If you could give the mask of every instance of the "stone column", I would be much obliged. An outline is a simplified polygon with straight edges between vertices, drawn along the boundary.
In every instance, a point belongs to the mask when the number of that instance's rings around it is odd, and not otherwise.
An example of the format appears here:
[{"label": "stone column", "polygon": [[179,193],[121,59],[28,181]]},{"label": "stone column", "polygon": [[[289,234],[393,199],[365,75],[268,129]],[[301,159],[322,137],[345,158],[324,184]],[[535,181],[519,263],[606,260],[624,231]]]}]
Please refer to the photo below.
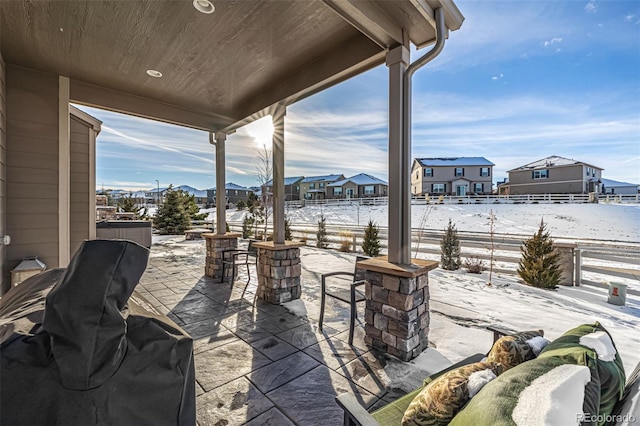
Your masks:
[{"label": "stone column", "polygon": [[238,238],[242,235],[238,233],[227,233],[223,234],[207,233],[202,234],[206,241],[206,252],[205,275],[221,282],[231,280],[232,268],[228,269],[227,276],[223,278],[223,254],[225,250],[237,249]]},{"label": "stone column", "polygon": [[555,242],[554,245],[556,251],[560,257],[560,268],[562,273],[559,285],[570,286],[574,286],[574,252],[577,247],[576,243]]},{"label": "stone column", "polygon": [[357,262],[357,267],[365,270],[366,283],[365,288],[366,301],[365,320],[365,343],[377,350],[394,356],[404,361],[408,361],[416,357],[427,348],[429,324],[429,303],[428,272],[438,266],[437,262],[418,259],[413,259],[412,265],[401,265],[388,262],[387,256]]},{"label": "stone column", "polygon": [[258,249],[258,284],[257,297],[273,304],[279,304],[300,298],[301,294],[301,285],[300,278],[301,274],[300,253],[300,248],[305,243],[286,241],[282,244],[278,244],[273,242],[261,242],[252,244]]}]

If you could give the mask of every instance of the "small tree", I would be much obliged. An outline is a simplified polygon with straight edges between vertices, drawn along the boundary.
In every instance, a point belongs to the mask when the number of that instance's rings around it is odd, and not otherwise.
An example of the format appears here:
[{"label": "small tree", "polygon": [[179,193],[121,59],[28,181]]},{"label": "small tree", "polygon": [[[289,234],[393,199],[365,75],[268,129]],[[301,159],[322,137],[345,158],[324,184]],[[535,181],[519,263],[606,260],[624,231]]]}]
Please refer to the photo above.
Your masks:
[{"label": "small tree", "polygon": [[490,238],[490,253],[489,274],[489,278],[488,285],[492,285],[492,279],[493,269],[495,262],[495,223],[497,219],[496,215],[495,215],[491,209],[488,217],[489,221],[490,231],[489,230]]},{"label": "small tree", "polygon": [[289,218],[285,216],[284,224],[285,240],[290,241],[292,241],[292,237],[291,222]]},{"label": "small tree", "polygon": [[354,236],[353,232],[346,230],[341,230],[338,234],[340,238],[340,246],[339,250],[342,252],[347,252],[347,253],[352,251],[352,247],[354,244]]},{"label": "small tree", "polygon": [[460,244],[457,232],[457,230],[451,220],[449,218],[448,226],[441,242],[441,267],[446,270],[455,270],[459,269],[461,264],[460,255]]},{"label": "small tree", "polygon": [[165,203],[159,208],[153,221],[156,228],[163,234],[181,234],[191,226],[191,216],[188,209],[181,191],[175,191],[170,185],[165,194]]},{"label": "small tree", "polygon": [[556,288],[561,279],[560,260],[559,254],[555,251],[550,234],[546,229],[546,226],[542,220],[538,231],[529,239],[523,242],[521,249],[522,256],[517,271],[519,276],[528,284],[537,287],[552,289]]},{"label": "small tree", "polygon": [[246,204],[243,200],[239,200],[236,204],[237,211],[238,210],[244,210],[246,206]]},{"label": "small tree", "polygon": [[362,245],[362,249],[365,255],[372,257],[378,256],[381,250],[379,236],[378,238],[379,229],[371,219],[370,219],[366,228],[365,229],[364,237]]},{"label": "small tree", "polygon": [[326,248],[328,245],[328,240],[326,230],[326,219],[322,213],[318,222],[318,230],[316,236],[316,247],[321,248]]},{"label": "small tree", "polygon": [[252,234],[252,230],[254,218],[252,214],[247,214],[243,217],[242,228],[242,238],[249,238]]},{"label": "small tree", "polygon": [[117,205],[118,209],[123,212],[128,212],[135,213],[135,219],[148,220],[148,213],[146,207],[140,206],[137,199],[133,198],[130,193],[130,195],[126,197],[122,197],[118,200]]}]

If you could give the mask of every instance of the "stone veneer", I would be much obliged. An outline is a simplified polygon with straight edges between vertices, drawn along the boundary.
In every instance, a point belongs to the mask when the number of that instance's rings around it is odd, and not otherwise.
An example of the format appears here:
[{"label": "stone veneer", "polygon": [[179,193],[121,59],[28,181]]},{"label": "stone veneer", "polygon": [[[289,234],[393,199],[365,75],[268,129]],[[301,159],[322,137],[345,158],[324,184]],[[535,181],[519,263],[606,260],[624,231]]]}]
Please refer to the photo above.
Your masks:
[{"label": "stone veneer", "polygon": [[300,298],[301,294],[301,285],[300,278],[301,274],[300,253],[300,248],[305,243],[286,241],[282,244],[276,244],[272,242],[261,242],[252,244],[258,249],[258,282],[257,297],[273,304],[279,304]]},{"label": "stone veneer", "polygon": [[223,282],[231,279],[232,268],[228,268],[227,275],[223,280],[223,253],[227,250],[237,249],[238,238],[242,235],[238,233],[227,233],[223,234],[205,233],[201,235],[206,239],[206,250],[205,275]]},{"label": "stone veneer", "polygon": [[413,258],[413,265],[398,265],[388,262],[387,257],[383,256],[358,262],[357,267],[365,270],[366,283],[365,288],[366,301],[365,318],[365,343],[377,350],[395,356],[404,361],[408,361],[416,357],[427,348],[429,324],[429,299],[428,272],[438,266],[437,262]]},{"label": "stone veneer", "polygon": [[555,251],[560,255],[559,264],[561,272],[560,285],[569,286],[573,286],[575,282],[574,279],[574,274],[575,266],[574,261],[575,251],[577,248],[577,244],[568,242],[554,242]]}]

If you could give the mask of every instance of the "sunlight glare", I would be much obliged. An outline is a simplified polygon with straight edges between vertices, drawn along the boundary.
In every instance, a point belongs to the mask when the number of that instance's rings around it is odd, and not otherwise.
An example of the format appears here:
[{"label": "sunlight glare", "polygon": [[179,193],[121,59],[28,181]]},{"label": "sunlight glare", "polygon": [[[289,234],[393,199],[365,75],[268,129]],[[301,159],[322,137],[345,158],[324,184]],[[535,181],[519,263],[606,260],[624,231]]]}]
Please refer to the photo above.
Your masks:
[{"label": "sunlight glare", "polygon": [[272,144],[273,128],[272,117],[269,115],[258,120],[244,127],[246,134],[253,138],[258,148],[265,146],[270,149]]}]

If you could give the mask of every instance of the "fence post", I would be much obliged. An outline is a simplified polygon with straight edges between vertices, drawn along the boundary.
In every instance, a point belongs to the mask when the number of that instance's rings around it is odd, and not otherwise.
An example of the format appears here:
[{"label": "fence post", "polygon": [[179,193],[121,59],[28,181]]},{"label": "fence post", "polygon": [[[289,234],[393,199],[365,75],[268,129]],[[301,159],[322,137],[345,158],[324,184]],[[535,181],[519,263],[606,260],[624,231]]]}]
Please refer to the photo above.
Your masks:
[{"label": "fence post", "polygon": [[575,286],[580,286],[581,284],[581,278],[582,256],[582,252],[580,248],[579,247],[575,249],[575,257],[574,268],[575,266],[574,278],[575,282],[574,283]]}]

